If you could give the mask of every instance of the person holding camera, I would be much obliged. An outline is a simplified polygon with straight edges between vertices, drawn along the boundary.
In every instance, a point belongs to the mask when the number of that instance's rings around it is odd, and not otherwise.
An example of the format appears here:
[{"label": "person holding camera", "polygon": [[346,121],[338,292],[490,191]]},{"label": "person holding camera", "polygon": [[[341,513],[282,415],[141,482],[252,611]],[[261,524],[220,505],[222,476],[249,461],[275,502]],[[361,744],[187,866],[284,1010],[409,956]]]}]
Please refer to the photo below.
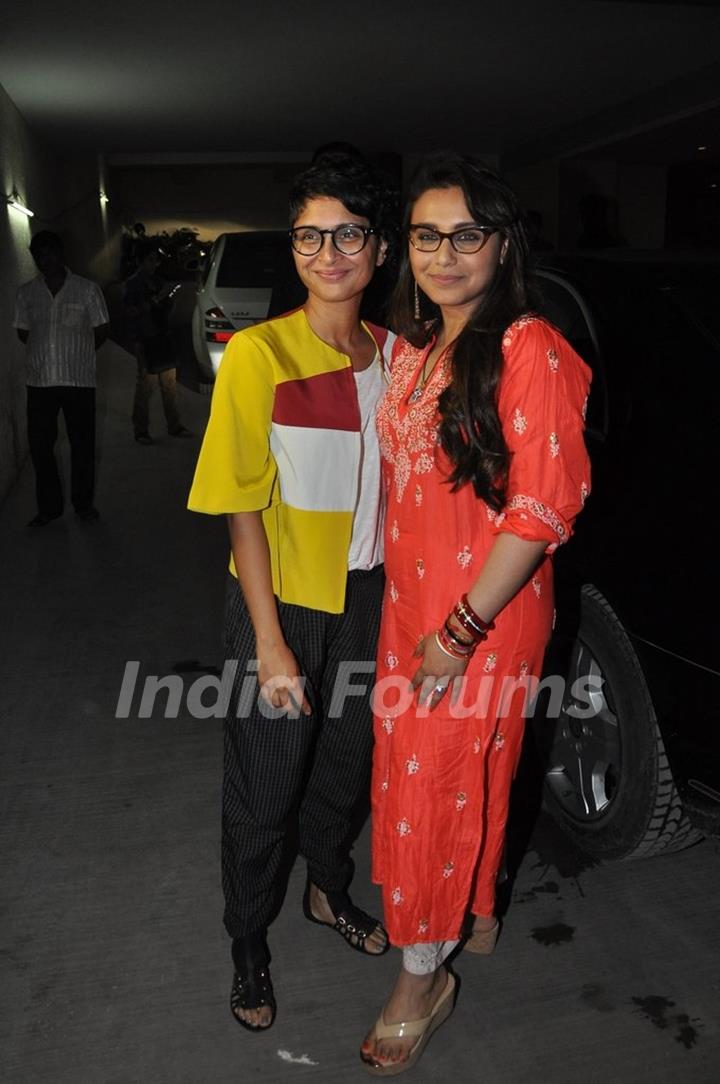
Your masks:
[{"label": "person holding camera", "polygon": [[169,331],[169,316],[176,287],[171,287],[159,273],[161,259],[157,246],[147,241],[140,251],[139,269],[126,281],[124,299],[128,338],[137,361],[137,376],[132,417],[135,439],[139,443],[150,446],[154,441],[149,432],[149,402],[155,386],[159,384],[168,433],[175,437],[188,437],[193,434],[181,423],[177,406],[176,371]]}]

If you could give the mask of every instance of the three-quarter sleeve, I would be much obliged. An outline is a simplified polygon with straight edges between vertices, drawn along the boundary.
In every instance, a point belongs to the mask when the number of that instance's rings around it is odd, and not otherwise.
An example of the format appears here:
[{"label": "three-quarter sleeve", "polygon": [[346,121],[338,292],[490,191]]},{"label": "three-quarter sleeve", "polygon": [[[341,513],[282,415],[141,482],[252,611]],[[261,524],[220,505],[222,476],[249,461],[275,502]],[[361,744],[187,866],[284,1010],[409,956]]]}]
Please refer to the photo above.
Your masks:
[{"label": "three-quarter sleeve", "polygon": [[499,388],[498,407],[504,435],[511,455],[505,508],[495,519],[495,530],[510,532],[530,541],[547,541],[549,553],[570,537],[574,520],[589,493],[590,466],[584,440],[584,419],[591,375],[590,370],[559,332],[540,318],[523,318],[507,329],[503,343],[505,365]]},{"label": "three-quarter sleeve", "polygon": [[218,372],[212,398],[210,416],[200,453],[187,506],[192,511],[216,514],[263,510],[273,504],[277,469],[270,447],[270,435],[275,389],[272,362],[260,346],[243,333],[238,333],[229,341]]}]

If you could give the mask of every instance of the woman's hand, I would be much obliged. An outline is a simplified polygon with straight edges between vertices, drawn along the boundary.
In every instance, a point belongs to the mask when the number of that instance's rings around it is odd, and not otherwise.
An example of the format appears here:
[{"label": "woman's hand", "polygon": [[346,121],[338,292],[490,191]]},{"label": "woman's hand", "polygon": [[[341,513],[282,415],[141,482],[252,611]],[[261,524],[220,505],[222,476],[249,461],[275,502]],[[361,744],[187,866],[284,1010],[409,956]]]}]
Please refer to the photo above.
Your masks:
[{"label": "woman's hand", "polygon": [[294,655],[286,643],[278,615],[277,602],[273,590],[269,549],[260,511],[228,514],[228,524],[235,567],[255,634],[260,695],[266,704],[296,717],[301,713],[309,715],[312,709],[304,693],[304,681]]},{"label": "woman's hand", "polygon": [[418,705],[428,704],[433,709],[450,690],[451,703],[456,703],[462,689],[462,681],[469,659],[456,659],[449,657],[438,645],[433,630],[421,640],[415,650],[414,657],[421,658],[422,661],[411,682],[413,689],[420,689],[418,697]]},{"label": "woman's hand", "polygon": [[280,644],[266,645],[257,645],[256,651],[258,662],[258,678],[260,689],[260,695],[266,703],[276,709],[285,710],[292,717],[301,714],[310,715],[312,710],[304,691],[305,678],[301,675],[295,656],[285,642]]}]

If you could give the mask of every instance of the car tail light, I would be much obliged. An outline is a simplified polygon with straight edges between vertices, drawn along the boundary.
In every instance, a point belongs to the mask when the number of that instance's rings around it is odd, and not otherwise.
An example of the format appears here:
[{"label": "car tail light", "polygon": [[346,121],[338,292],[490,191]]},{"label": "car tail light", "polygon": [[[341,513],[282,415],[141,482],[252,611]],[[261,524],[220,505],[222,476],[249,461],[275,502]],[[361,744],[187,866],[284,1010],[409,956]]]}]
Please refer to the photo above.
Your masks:
[{"label": "car tail light", "polygon": [[217,305],[205,311],[206,342],[227,343],[231,338],[235,331],[233,323],[228,320],[222,309]]},{"label": "car tail light", "polygon": [[206,329],[234,331],[234,325],[228,319],[221,308],[215,306],[205,311],[205,325]]}]

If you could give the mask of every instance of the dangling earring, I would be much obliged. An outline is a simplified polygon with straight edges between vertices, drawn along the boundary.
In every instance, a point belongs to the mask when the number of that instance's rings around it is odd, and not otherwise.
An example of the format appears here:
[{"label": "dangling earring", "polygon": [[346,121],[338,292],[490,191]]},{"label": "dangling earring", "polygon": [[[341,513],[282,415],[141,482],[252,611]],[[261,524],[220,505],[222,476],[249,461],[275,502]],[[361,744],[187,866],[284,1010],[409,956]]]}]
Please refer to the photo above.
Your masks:
[{"label": "dangling earring", "polygon": [[416,321],[420,322],[420,303],[419,290],[418,285],[416,280],[414,283],[414,317]]}]

